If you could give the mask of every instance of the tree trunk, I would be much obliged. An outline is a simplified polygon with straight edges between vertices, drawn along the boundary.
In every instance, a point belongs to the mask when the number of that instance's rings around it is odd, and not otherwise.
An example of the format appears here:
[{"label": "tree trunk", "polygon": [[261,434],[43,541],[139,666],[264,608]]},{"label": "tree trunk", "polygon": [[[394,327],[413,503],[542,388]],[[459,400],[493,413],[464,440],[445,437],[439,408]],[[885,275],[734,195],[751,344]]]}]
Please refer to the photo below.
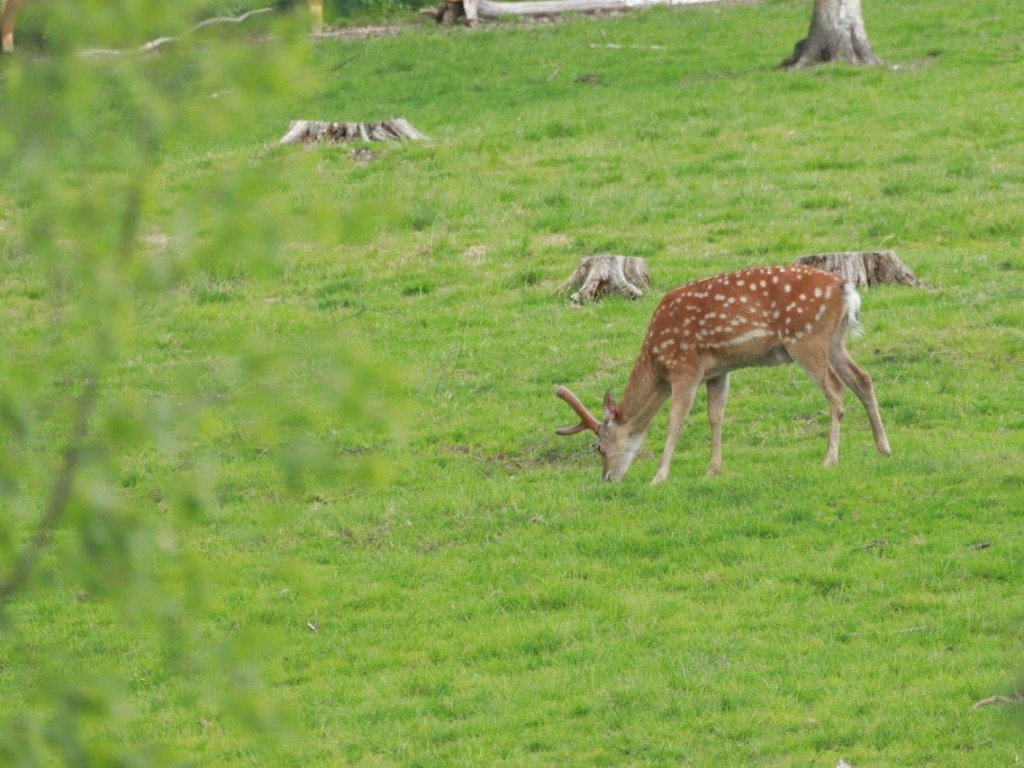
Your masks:
[{"label": "tree trunk", "polygon": [[7,53],[13,52],[14,48],[14,29],[18,13],[24,0],[0,0],[2,7],[0,11],[0,52]]},{"label": "tree trunk", "polygon": [[797,43],[791,56],[783,62],[782,66],[792,69],[833,61],[841,61],[856,65],[874,65],[882,63],[872,50],[866,34],[861,8],[860,0],[814,0],[811,23],[807,37]]},{"label": "tree trunk", "polygon": [[309,0],[309,9],[313,19],[312,27],[314,33],[322,32],[324,27],[324,23],[323,0]]}]

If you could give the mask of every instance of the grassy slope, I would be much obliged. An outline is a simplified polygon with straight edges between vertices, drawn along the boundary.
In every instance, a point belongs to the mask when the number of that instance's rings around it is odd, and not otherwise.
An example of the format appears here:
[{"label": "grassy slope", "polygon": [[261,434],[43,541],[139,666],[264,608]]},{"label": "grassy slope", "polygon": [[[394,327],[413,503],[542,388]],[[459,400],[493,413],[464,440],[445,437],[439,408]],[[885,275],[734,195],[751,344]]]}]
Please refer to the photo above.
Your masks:
[{"label": "grassy slope", "polygon": [[[296,214],[319,201],[386,200],[399,212],[361,244],[311,251],[293,234],[287,269],[266,279],[228,267],[218,282],[175,293],[142,317],[151,360],[200,358],[206,334],[259,332],[283,343],[326,328],[403,371],[408,400],[401,440],[366,427],[338,432],[341,461],[383,466],[391,483],[312,492],[282,520],[254,513],[277,500],[259,453],[226,432],[214,448],[224,460],[218,512],[188,531],[186,549],[218,570],[210,637],[240,628],[271,634],[260,659],[271,698],[292,715],[295,738],[278,744],[279,761],[384,764],[708,764],[999,765],[1014,760],[1021,737],[997,708],[971,713],[970,704],[1011,684],[1021,645],[1018,577],[1022,555],[1022,234],[1021,101],[1024,83],[1024,10],[1006,3],[917,1],[865,10],[873,46],[895,69],[826,68],[787,75],[772,68],[807,27],[807,3],[721,6],[469,31],[410,30],[395,38],[319,46],[324,69],[359,55],[323,80],[316,97],[265,105],[265,114],[208,145],[172,148],[165,161],[168,195],[193,193],[214,170],[254,156],[292,184]],[[826,404],[802,373],[792,368],[737,373],[725,427],[725,474],[706,479],[707,431],[699,400],[667,485],[648,488],[665,420],[656,420],[648,445],[622,486],[601,486],[590,440],[552,435],[571,415],[551,394],[554,383],[568,383],[595,406],[606,387],[620,392],[655,299],[571,309],[550,295],[581,255],[607,250],[646,256],[659,289],[728,268],[789,260],[802,252],[893,247],[932,288],[872,290],[863,297],[867,335],[850,347],[875,380],[895,456],[875,456],[863,413],[850,396],[839,468],[822,470]],[[163,679],[161,652],[132,637],[100,602],[73,603],[71,582],[20,605],[24,624],[79,640],[69,665],[112,656],[130,670],[137,710],[109,732],[159,743],[202,764],[259,761],[204,697]],[[400,114],[434,139],[429,145],[373,147],[375,161],[362,166],[344,150],[258,152],[291,117],[373,119]],[[174,483],[173,468],[125,459],[144,512],[151,490]],[[119,373],[125,390],[161,391],[157,362]],[[613,43],[666,49],[600,48],[602,30]]]}]

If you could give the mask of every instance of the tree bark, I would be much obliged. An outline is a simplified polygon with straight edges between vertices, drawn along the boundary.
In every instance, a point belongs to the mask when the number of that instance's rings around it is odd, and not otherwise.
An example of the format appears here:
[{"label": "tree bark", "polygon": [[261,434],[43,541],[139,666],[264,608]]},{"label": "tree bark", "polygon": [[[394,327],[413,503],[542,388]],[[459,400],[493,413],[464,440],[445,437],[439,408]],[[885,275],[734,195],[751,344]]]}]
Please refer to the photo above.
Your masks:
[{"label": "tree bark", "polygon": [[882,63],[872,50],[865,29],[860,0],[814,0],[810,29],[806,37],[797,43],[792,54],[782,62],[782,66],[793,69],[834,61],[841,61],[856,65],[876,65]]},{"label": "tree bark", "polygon": [[795,262],[834,273],[845,280],[852,282],[858,287],[872,287],[880,284],[891,283],[913,286],[922,286],[921,282],[893,251],[879,251],[875,252],[847,252],[814,254],[798,257]]}]

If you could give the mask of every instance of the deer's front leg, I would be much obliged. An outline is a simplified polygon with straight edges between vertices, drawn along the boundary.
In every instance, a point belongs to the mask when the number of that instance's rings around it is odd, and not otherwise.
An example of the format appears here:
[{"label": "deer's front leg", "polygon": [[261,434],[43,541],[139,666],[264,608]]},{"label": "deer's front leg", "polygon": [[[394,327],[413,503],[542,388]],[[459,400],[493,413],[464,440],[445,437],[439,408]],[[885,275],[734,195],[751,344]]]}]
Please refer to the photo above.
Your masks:
[{"label": "deer's front leg", "polygon": [[699,376],[688,376],[673,380],[670,395],[671,404],[668,428],[665,446],[658,469],[651,483],[653,486],[662,482],[668,477],[672,458],[676,444],[692,406],[699,381]]},{"label": "deer's front leg", "polygon": [[711,457],[708,468],[708,475],[715,475],[721,472],[722,463],[721,452],[721,432],[725,409],[729,391],[729,375],[727,373],[707,381],[707,399],[708,414],[711,431]]}]

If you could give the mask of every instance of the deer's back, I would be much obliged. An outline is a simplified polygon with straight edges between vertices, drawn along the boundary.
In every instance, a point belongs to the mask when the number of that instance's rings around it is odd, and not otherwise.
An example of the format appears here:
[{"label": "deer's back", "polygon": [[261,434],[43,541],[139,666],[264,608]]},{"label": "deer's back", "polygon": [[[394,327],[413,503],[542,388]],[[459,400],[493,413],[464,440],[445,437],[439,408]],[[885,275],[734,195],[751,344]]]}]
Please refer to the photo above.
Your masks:
[{"label": "deer's back", "polygon": [[651,320],[641,354],[664,368],[700,363],[708,374],[751,365],[770,365],[788,362],[787,346],[812,338],[830,340],[839,328],[844,315],[842,280],[833,274],[800,265],[746,269],[701,280],[675,288],[662,299]]}]

